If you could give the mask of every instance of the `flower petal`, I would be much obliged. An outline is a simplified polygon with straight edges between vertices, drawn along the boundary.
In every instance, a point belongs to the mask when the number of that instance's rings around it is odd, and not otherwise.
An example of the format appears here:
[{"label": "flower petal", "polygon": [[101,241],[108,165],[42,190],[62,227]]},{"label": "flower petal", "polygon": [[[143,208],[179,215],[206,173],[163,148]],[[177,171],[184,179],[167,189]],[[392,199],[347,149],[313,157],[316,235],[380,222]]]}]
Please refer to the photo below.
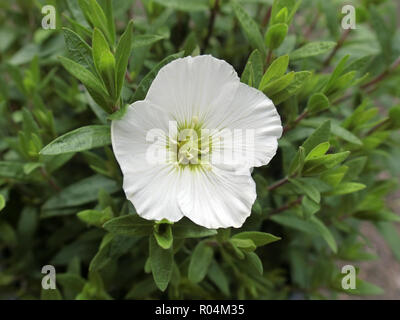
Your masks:
[{"label": "flower petal", "polygon": [[251,209],[256,197],[256,191],[255,184],[249,172],[241,175],[237,174],[233,171],[222,169],[214,166],[211,171],[203,170],[182,170],[182,189],[179,194],[178,200],[179,206],[184,215],[196,223],[207,228],[215,228],[240,227],[251,213]]},{"label": "flower petal", "polygon": [[[272,101],[260,91],[241,83],[231,104],[222,112],[226,115],[222,118],[214,117],[205,126],[221,130],[213,136],[212,144],[215,155],[220,155],[225,163],[236,163],[243,166],[252,167],[256,167],[268,164],[275,154],[278,146],[277,140],[281,137],[282,131],[281,119]],[[224,131],[228,133],[228,137],[224,136]]]},{"label": "flower petal", "polygon": [[203,56],[181,58],[173,61],[161,69],[152,83],[145,99],[162,107],[179,123],[184,123],[192,120],[193,117],[198,117],[199,121],[204,121],[216,112],[222,116],[219,112],[231,103],[238,86],[240,82],[236,72],[232,66],[224,61],[215,58],[209,55],[201,55]]},{"label": "flower petal", "polygon": [[177,221],[183,216],[177,204],[176,196],[179,185],[179,171],[166,161],[166,149],[168,126],[168,115],[158,107],[145,101],[139,101],[128,107],[123,119],[113,121],[111,127],[112,145],[117,160],[124,176],[123,187],[127,197],[134,205],[139,215],[150,220],[161,220],[165,218],[171,221]]}]

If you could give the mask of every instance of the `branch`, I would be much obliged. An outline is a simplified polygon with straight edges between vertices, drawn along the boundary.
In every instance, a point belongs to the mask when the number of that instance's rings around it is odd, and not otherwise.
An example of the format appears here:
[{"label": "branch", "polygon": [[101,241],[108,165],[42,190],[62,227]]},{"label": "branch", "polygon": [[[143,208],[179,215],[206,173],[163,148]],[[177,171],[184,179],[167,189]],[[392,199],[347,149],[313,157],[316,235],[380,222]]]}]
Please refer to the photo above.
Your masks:
[{"label": "branch", "polygon": [[44,179],[48,182],[50,186],[58,192],[62,191],[61,190],[61,189],[57,184],[55,181],[47,172],[42,166],[40,169],[40,172]]},{"label": "branch", "polygon": [[270,6],[265,15],[262,22],[262,28],[263,28],[268,25],[271,15],[272,10],[272,6]]},{"label": "branch", "polygon": [[283,212],[295,206],[300,204],[302,202],[303,196],[300,196],[295,200],[289,203],[270,212],[269,216],[275,214]]},{"label": "branch", "polygon": [[285,184],[289,181],[289,177],[286,177],[282,179],[277,181],[267,188],[268,191],[271,191],[276,189]]},{"label": "branch", "polygon": [[347,29],[343,34],[330,54],[324,62],[323,64],[323,68],[327,67],[330,63],[332,59],[336,54],[338,50],[342,47],[349,34],[351,31],[351,29]]},{"label": "branch", "polygon": [[205,52],[209,44],[209,41],[213,32],[214,28],[215,21],[219,8],[219,0],[215,0],[214,6],[211,11],[211,15],[209,21],[208,27],[208,31],[206,37],[204,41],[203,50],[203,52]]},{"label": "branch", "polygon": [[288,124],[283,128],[283,132],[282,135],[286,133],[288,131],[295,127],[301,121],[307,116],[308,116],[308,112],[305,110],[294,120],[293,124]]},{"label": "branch", "polygon": [[400,64],[400,57],[398,57],[392,65],[378,76],[367,83],[361,86],[361,89],[366,89],[376,84],[377,84],[383,80],[389,75],[396,70],[396,69]]},{"label": "branch", "polygon": [[[377,84],[378,84],[397,69],[400,65],[400,57],[395,60],[395,61],[391,66],[375,78],[360,87],[361,89],[366,91],[367,95],[373,92],[377,87],[376,87],[369,89],[371,87]],[[309,115],[306,111],[299,115],[297,119],[291,124],[289,124],[284,127],[283,132],[284,133],[292,129],[302,120]],[[340,98],[336,99],[332,104],[332,105],[336,105],[341,103],[347,100],[353,96],[353,92],[352,94],[351,92],[346,94]]]}]

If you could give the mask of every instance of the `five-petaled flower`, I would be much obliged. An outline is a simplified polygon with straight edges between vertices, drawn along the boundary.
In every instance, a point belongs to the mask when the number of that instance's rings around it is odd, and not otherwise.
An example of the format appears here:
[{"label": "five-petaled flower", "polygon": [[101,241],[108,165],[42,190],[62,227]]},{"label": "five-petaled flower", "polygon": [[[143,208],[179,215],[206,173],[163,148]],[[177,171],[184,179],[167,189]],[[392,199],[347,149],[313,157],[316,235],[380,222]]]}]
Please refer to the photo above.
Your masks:
[{"label": "five-petaled flower", "polygon": [[[127,197],[133,204],[141,217],[151,220],[167,219],[174,222],[185,216],[197,224],[209,228],[240,227],[251,213],[251,209],[256,197],[256,187],[251,175],[252,168],[268,164],[277,151],[277,139],[283,134],[280,117],[272,101],[260,91],[240,82],[236,72],[230,64],[208,55],[194,57],[187,57],[175,60],[161,69],[152,83],[144,101],[137,101],[129,106],[123,118],[112,122],[112,145],[124,177],[123,187]],[[154,161],[150,155],[158,154],[158,161]]]}]

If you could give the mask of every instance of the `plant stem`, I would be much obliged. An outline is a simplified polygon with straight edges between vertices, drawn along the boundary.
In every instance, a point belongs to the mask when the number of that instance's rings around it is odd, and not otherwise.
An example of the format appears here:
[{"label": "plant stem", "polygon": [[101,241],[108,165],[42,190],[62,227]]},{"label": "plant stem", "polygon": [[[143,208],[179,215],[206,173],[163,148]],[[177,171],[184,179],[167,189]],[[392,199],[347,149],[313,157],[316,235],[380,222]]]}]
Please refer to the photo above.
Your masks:
[{"label": "plant stem", "polygon": [[274,183],[270,186],[269,186],[267,190],[270,191],[274,190],[285,184],[289,181],[289,177],[284,177],[286,178],[283,178]]},{"label": "plant stem", "polygon": [[304,38],[307,39],[308,39],[311,34],[315,28],[319,20],[320,15],[318,11],[316,15],[315,13],[315,16],[309,27],[304,34]]},{"label": "plant stem", "polygon": [[332,51],[323,64],[323,68],[328,67],[332,59],[336,54],[338,50],[342,47],[349,34],[351,31],[351,29],[346,29],[348,30],[345,30],[341,37]]},{"label": "plant stem", "polygon": [[265,15],[262,22],[262,26],[263,28],[268,25],[271,15],[272,10],[272,6],[270,6]]},{"label": "plant stem", "polygon": [[212,35],[214,28],[215,21],[219,8],[219,0],[215,0],[215,2],[210,14],[210,17],[208,27],[208,31],[206,37],[204,41],[203,49],[203,53],[207,50],[209,43],[209,41]]},{"label": "plant stem", "polygon": [[128,70],[127,70],[125,74],[125,79],[126,79],[128,83],[132,83],[133,80]]},{"label": "plant stem", "polygon": [[388,118],[387,118],[376,125],[367,132],[366,136],[368,136],[375,132],[376,131],[384,125],[388,123],[390,119]]},{"label": "plant stem", "polygon": [[288,131],[293,128],[302,120],[308,115],[308,113],[305,109],[294,121],[293,124],[289,124],[287,125],[283,128],[283,133],[281,134],[285,134]]},{"label": "plant stem", "polygon": [[265,69],[266,70],[270,64],[272,57],[272,50],[270,49],[268,49],[268,53],[266,58]]},{"label": "plant stem", "polygon": [[[391,66],[391,67],[382,72],[382,73],[375,78],[360,87],[360,88],[364,90],[369,88],[372,86],[377,84],[383,80],[393,72],[395,71],[400,64],[400,57],[396,59],[396,60]],[[333,104],[337,104],[345,101],[352,97],[354,95],[351,93],[349,93],[334,101]],[[376,88],[376,87],[367,91],[367,95],[373,92]]]},{"label": "plant stem", "polygon": [[40,167],[40,172],[44,179],[48,182],[50,186],[56,190],[58,192],[62,191],[61,190],[61,189],[57,184],[53,178],[48,174],[46,170],[42,167],[41,169]]},{"label": "plant stem", "polygon": [[271,215],[283,212],[299,204],[302,202],[303,196],[300,196],[295,200],[285,205],[273,210],[273,211],[270,212],[269,216],[271,216]]},{"label": "plant stem", "polygon": [[[400,57],[395,60],[395,61],[391,66],[391,67],[387,69],[375,78],[360,87],[361,89],[365,90],[379,83],[396,70],[400,65]],[[308,116],[308,112],[304,112],[291,124],[286,125],[283,130],[283,134],[292,129],[302,120],[307,116]],[[336,105],[341,103],[347,100],[353,96],[353,93],[347,93],[347,94],[335,100],[332,104],[332,105]],[[368,94],[372,93],[377,87],[375,87],[365,92]]]},{"label": "plant stem", "polygon": [[384,79],[390,74],[396,70],[396,69],[400,64],[400,57],[398,57],[392,65],[378,76],[367,83],[361,86],[362,89],[365,89],[370,87],[380,82]]}]

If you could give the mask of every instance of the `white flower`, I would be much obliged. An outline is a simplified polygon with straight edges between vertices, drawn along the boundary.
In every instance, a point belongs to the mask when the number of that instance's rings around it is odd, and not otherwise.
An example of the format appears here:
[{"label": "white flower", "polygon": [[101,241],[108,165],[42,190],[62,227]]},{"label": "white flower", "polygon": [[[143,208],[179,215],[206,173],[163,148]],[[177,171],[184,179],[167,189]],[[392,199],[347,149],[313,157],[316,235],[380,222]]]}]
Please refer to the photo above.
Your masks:
[{"label": "white flower", "polygon": [[[145,100],[136,102],[131,105],[122,119],[113,121],[111,129],[113,149],[124,176],[123,187],[127,197],[133,204],[141,217],[151,220],[167,219],[174,222],[185,216],[197,224],[209,228],[240,227],[251,213],[251,209],[256,197],[255,183],[251,176],[251,168],[268,164],[277,151],[277,140],[282,134],[281,120],[273,103],[260,91],[241,83],[233,67],[224,61],[208,55],[193,57],[187,57],[173,61],[161,69],[152,83]],[[226,138],[226,133],[251,132],[249,136],[232,134]],[[149,156],[149,149],[151,154],[158,154],[158,161],[152,161]]]}]

